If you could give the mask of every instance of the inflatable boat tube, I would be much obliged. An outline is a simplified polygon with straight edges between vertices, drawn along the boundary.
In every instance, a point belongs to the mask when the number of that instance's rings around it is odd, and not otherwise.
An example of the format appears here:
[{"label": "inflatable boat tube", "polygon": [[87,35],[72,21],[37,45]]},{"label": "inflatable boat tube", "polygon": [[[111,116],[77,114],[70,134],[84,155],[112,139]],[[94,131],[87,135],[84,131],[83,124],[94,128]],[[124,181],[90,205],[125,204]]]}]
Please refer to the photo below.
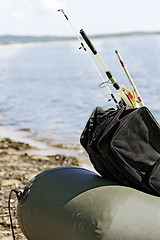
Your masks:
[{"label": "inflatable boat tube", "polygon": [[160,239],[160,198],[149,195],[131,188],[122,186],[103,178],[88,170],[76,167],[61,167],[48,170],[38,175],[25,186],[23,194],[18,202],[17,209],[18,222],[26,238],[30,240],[116,240],[156,240]]}]

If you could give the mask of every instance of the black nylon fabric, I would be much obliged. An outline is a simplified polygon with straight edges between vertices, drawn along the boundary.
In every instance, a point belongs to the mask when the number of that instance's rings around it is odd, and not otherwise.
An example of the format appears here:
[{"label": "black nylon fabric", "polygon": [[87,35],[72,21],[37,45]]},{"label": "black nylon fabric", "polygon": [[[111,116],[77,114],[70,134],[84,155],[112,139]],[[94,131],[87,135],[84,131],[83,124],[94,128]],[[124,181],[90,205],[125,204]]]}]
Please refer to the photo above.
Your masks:
[{"label": "black nylon fabric", "polygon": [[106,111],[99,107],[96,107],[93,112],[87,123],[85,128],[81,136],[80,141],[82,145],[88,153],[91,161],[97,171],[104,177],[110,178],[111,180],[115,180],[124,185],[133,187],[146,192],[156,195],[160,195],[160,127],[151,113],[146,107],[143,107],[135,109],[124,107],[118,110],[111,108]]}]

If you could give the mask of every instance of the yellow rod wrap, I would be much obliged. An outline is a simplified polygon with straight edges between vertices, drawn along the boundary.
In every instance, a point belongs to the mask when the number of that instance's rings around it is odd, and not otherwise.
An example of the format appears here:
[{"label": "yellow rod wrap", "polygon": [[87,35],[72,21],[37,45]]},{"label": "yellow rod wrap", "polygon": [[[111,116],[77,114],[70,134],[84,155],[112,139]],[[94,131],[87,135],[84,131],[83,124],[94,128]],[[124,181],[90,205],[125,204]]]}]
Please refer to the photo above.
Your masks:
[{"label": "yellow rod wrap", "polygon": [[[136,100],[135,95],[132,95],[130,91],[127,89],[126,88],[123,84],[121,87],[123,91],[127,94],[129,98],[132,103],[133,107],[138,108],[139,106],[139,105]],[[134,92],[133,91],[133,93],[134,93]]]},{"label": "yellow rod wrap", "polygon": [[132,104],[130,102],[125,94],[121,88],[120,88],[117,90],[119,94],[127,106],[129,106],[133,108]]},{"label": "yellow rod wrap", "polygon": [[136,100],[128,89],[126,89],[126,92],[134,107],[137,108]]}]

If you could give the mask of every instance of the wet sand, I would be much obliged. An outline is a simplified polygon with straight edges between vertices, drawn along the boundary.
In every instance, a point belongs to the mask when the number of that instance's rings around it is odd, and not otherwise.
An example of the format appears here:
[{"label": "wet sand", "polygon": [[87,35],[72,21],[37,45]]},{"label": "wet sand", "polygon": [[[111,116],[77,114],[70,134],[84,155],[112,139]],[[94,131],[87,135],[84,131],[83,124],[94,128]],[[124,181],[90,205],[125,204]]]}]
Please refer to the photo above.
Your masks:
[{"label": "wet sand", "polygon": [[[26,143],[14,141],[9,138],[0,138],[0,187],[0,239],[9,240],[13,239],[11,229],[9,217],[8,204],[8,200],[11,189],[20,188],[24,187],[34,176],[48,169],[60,166],[82,166],[82,162],[78,160],[75,156],[70,156],[62,154],[48,155],[42,155],[39,149],[30,145]],[[13,198],[11,201],[11,210],[13,221],[15,235],[17,240],[26,239],[20,229],[16,218],[16,214],[17,198],[13,193]],[[83,167],[92,168],[86,161]]]}]

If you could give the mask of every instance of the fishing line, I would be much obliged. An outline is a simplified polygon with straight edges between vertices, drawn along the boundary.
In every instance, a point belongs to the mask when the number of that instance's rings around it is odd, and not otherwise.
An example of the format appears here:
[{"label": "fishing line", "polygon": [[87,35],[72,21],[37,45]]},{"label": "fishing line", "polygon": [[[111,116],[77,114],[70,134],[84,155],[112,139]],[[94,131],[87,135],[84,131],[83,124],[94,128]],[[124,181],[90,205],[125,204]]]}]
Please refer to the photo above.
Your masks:
[{"label": "fishing line", "polygon": [[112,92],[107,83],[104,79],[97,67],[95,63],[88,52],[84,44],[81,40],[79,36],[73,26],[69,20],[67,16],[63,10],[64,9],[59,9],[58,11],[62,13],[68,22],[75,34],[81,45],[80,49],[82,48],[87,54],[89,59],[90,59],[91,62],[95,69],[102,81],[105,85],[111,97],[116,104],[119,109],[120,107],[117,101]]}]

